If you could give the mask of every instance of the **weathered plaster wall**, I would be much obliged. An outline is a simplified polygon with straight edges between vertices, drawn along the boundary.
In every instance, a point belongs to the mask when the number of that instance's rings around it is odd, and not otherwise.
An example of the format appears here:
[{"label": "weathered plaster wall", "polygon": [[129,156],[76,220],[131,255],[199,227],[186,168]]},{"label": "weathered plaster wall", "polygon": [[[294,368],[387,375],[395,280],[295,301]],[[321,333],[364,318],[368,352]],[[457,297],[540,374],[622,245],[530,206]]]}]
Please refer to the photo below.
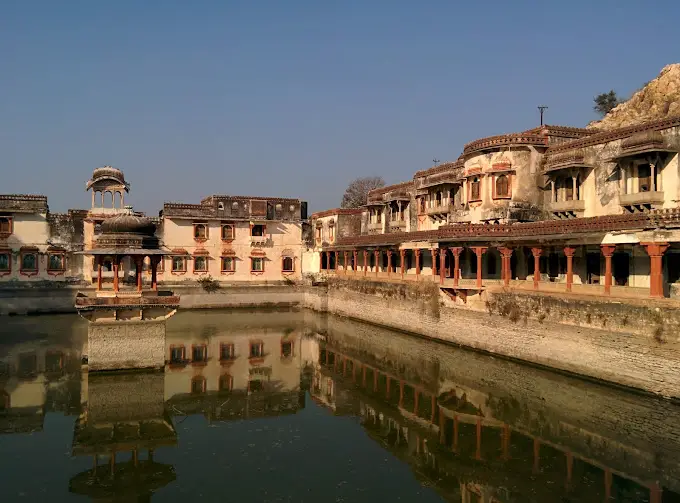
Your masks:
[{"label": "weathered plaster wall", "polygon": [[[208,238],[205,242],[194,241],[194,224],[192,220],[166,218],[163,223],[163,244],[170,249],[185,249],[189,254],[186,272],[171,272],[171,257],[164,257],[163,272],[158,278],[167,281],[187,279],[197,279],[209,275],[221,281],[252,281],[294,279],[301,278],[302,231],[301,223],[266,221],[266,236],[257,242],[265,242],[264,245],[252,243],[249,222],[238,221],[232,222],[235,227],[235,235],[233,240],[225,241],[221,239],[221,220],[208,220],[209,229]],[[209,251],[208,272],[195,272],[192,255],[198,249]],[[252,250],[258,248],[266,253],[264,272],[251,272],[250,258]],[[221,272],[221,257],[225,249],[234,250],[236,258],[235,272]],[[295,272],[290,273],[282,273],[282,257],[284,253],[293,252]]]}]

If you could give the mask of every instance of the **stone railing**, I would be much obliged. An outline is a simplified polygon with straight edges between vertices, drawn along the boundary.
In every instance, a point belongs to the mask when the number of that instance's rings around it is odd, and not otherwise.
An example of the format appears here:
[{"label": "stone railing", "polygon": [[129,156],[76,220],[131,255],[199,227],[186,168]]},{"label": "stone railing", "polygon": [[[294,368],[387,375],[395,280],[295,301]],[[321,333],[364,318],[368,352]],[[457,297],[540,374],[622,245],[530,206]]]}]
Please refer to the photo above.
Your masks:
[{"label": "stone railing", "polygon": [[538,135],[517,133],[515,134],[501,135],[484,138],[471,142],[465,145],[464,150],[465,155],[475,152],[492,148],[517,145],[527,145],[548,146],[548,136]]},{"label": "stone railing", "polygon": [[90,297],[80,296],[76,297],[76,308],[114,307],[120,307],[129,306],[133,307],[156,306],[178,306],[180,302],[180,297],[171,295],[160,295],[158,296],[102,297]]}]

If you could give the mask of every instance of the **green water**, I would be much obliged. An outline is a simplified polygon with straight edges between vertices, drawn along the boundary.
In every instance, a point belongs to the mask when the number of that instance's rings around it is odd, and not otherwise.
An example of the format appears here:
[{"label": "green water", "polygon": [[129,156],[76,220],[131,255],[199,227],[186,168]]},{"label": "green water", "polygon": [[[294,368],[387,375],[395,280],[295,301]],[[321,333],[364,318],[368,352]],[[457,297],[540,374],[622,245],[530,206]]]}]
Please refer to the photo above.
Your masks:
[{"label": "green water", "polygon": [[88,374],[81,364],[87,353],[87,325],[76,316],[3,318],[0,332],[0,501],[96,501],[373,502],[377,501],[536,502],[680,502],[680,408],[665,401],[576,379],[341,319],[291,311],[182,311],[167,322],[167,363],[164,372]]}]

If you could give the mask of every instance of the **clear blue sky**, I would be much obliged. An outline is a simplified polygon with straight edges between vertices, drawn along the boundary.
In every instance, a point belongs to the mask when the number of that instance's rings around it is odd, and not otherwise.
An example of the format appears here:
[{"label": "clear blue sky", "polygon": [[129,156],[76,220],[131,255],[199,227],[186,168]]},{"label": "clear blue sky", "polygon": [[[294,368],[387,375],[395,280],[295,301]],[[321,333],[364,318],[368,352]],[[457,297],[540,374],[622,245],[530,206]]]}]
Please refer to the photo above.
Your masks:
[{"label": "clear blue sky", "polygon": [[165,201],[195,202],[212,193],[297,197],[309,200],[312,211],[338,206],[347,182],[360,175],[382,175],[389,184],[410,179],[414,171],[429,167],[433,158],[455,160],[466,142],[481,137],[538,126],[537,104],[547,104],[547,123],[580,126],[593,119],[592,96],[612,88],[626,96],[655,76],[665,64],[680,61],[679,2],[626,0],[461,2],[450,0],[249,0],[181,1],[3,0],[0,6],[0,193],[46,193],[52,211],[90,207],[84,188],[93,168],[109,163],[123,170],[133,186],[128,200],[140,210],[156,213]]}]

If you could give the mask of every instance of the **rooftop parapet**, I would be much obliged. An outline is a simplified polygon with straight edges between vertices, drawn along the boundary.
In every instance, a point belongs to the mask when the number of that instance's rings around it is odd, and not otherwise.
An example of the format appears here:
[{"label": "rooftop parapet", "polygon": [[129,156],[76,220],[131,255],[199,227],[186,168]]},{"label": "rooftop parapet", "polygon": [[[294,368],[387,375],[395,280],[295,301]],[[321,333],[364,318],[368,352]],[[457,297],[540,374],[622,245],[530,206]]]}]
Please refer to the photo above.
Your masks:
[{"label": "rooftop parapet", "polygon": [[12,194],[5,195],[0,195],[0,211],[4,212],[21,213],[47,213],[49,209],[46,196],[42,195]]}]

